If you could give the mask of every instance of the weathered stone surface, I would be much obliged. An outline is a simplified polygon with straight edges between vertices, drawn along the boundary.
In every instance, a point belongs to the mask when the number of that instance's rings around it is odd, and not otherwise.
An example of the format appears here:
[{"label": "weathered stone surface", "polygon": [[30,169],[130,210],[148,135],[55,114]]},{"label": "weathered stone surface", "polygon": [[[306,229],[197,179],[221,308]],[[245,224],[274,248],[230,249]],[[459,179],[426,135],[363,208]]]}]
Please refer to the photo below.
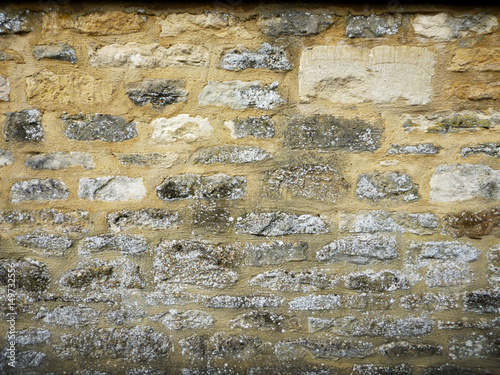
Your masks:
[{"label": "weathered stone surface", "polygon": [[152,137],[157,143],[172,143],[176,141],[182,141],[187,143],[191,143],[199,138],[205,138],[211,135],[213,129],[208,120],[208,118],[202,118],[201,116],[191,117],[185,113],[169,119],[163,118],[156,119],[151,123],[154,131]]},{"label": "weathered stone surface", "polygon": [[65,212],[53,209],[44,209],[36,213],[38,217],[37,221],[47,228],[51,228],[57,232],[68,233],[84,233],[88,232],[89,216],[89,212],[85,211],[73,211]]},{"label": "weathered stone surface", "polygon": [[432,95],[432,80],[436,58],[436,54],[427,48],[403,46],[380,46],[372,48],[337,45],[335,46],[316,46],[306,49],[301,56],[299,74],[299,94],[301,100],[308,101],[313,98],[324,99],[334,102],[348,103],[352,104],[366,102],[385,103],[404,98],[411,105],[420,105],[429,103]]},{"label": "weathered stone surface", "polygon": [[430,181],[430,199],[434,201],[443,202],[458,202],[476,198],[500,200],[500,170],[493,169],[485,165],[465,164],[445,164],[437,167]]},{"label": "weathered stone surface", "polygon": [[259,48],[254,51],[252,51],[241,45],[236,48],[225,53],[221,59],[218,66],[223,69],[231,71],[239,71],[247,69],[255,69],[259,68],[268,69],[275,71],[288,71],[292,69],[292,65],[288,59],[286,52],[283,48],[271,45],[267,43],[263,43]]},{"label": "weathered stone surface", "polygon": [[150,327],[142,327],[125,328],[121,329],[109,328],[101,328],[93,330],[82,331],[76,335],[66,334],[61,336],[59,344],[53,347],[60,359],[93,358],[112,358],[125,359],[132,362],[137,362],[150,361],[159,358],[167,358],[172,348],[169,338],[164,334],[154,330]]},{"label": "weathered stone surface", "polygon": [[457,49],[447,70],[458,72],[471,71],[500,71],[500,48],[477,48],[469,49],[463,48],[465,49]]},{"label": "weathered stone surface", "polygon": [[133,178],[121,176],[106,176],[108,177],[88,178],[81,178],[79,187],[78,196],[82,199],[106,201],[119,201],[138,200],[143,199],[146,195],[146,189],[141,178]]},{"label": "weathered stone surface", "polygon": [[210,176],[205,176],[190,173],[168,177],[163,183],[156,188],[156,194],[161,200],[168,201],[173,201],[181,199],[240,199],[247,193],[246,178],[239,176],[233,177],[223,174],[218,174]]},{"label": "weathered stone surface", "polygon": [[392,212],[384,210],[375,210],[371,211],[360,211],[356,214],[347,214],[341,213],[339,220],[339,232],[364,233],[389,232],[390,233],[410,233],[422,235],[427,235],[436,233],[439,225],[439,221],[436,215],[429,213]]},{"label": "weathered stone surface", "polygon": [[29,328],[29,329],[18,331],[16,333],[16,344],[21,345],[27,345],[46,344],[50,343],[51,333],[49,330],[41,328]]},{"label": "weathered stone surface", "polygon": [[202,201],[200,200],[189,206],[189,208],[192,212],[192,227],[197,230],[204,233],[207,231],[215,233],[224,233],[232,226],[234,219],[231,215],[227,207],[231,207],[231,204],[224,200],[218,200]]},{"label": "weathered stone surface", "polygon": [[10,49],[0,49],[0,62],[3,61],[13,61],[17,63],[24,63],[24,60],[22,56],[17,51]]},{"label": "weathered stone surface", "polygon": [[488,265],[488,269],[487,278],[489,283],[494,287],[500,285],[500,245],[496,245],[491,247],[488,253],[487,257]]},{"label": "weathered stone surface", "polygon": [[284,365],[282,366],[277,366],[255,367],[251,368],[247,371],[246,375],[268,375],[283,374],[306,375],[334,375],[338,374],[338,370],[335,368],[329,367],[322,365]]},{"label": "weathered stone surface", "polygon": [[126,309],[122,308],[115,310],[108,311],[105,315],[105,320],[110,323],[118,325],[123,325],[123,324],[140,320],[145,317],[146,314],[145,311],[138,309],[132,309],[128,307]]},{"label": "weathered stone surface", "polygon": [[205,305],[210,308],[238,308],[236,309],[245,308],[272,308],[280,306],[282,302],[281,298],[273,296],[239,296],[221,295],[211,297],[206,301]]},{"label": "weathered stone surface", "polygon": [[14,158],[12,154],[9,150],[7,150],[0,148],[0,167],[1,167],[13,164],[14,160]]},{"label": "weathered stone surface", "polygon": [[58,34],[64,29],[70,29],[79,33],[92,35],[96,36],[128,34],[140,31],[143,27],[146,20],[146,16],[136,14],[117,11],[107,11],[103,12],[95,12],[75,17],[65,17],[65,14],[61,12],[48,12],[43,15],[42,24],[43,33],[53,33]]},{"label": "weathered stone surface", "polygon": [[247,359],[256,354],[256,353],[262,345],[262,341],[258,337],[243,335],[230,335],[223,332],[217,333],[212,336],[204,336],[194,335],[179,341],[179,345],[182,350],[183,355],[194,361],[199,360],[204,360],[207,358],[237,358],[241,360]]},{"label": "weathered stone surface", "polygon": [[277,314],[267,311],[259,311],[255,310],[248,313],[239,315],[228,323],[234,329],[255,329],[265,331],[283,332],[296,331],[300,328],[300,322],[298,318],[290,316]]},{"label": "weathered stone surface", "polygon": [[424,369],[423,375],[492,375],[490,371],[485,370],[478,368],[467,368],[448,364],[437,367]]},{"label": "weathered stone surface", "polygon": [[331,275],[321,270],[313,269],[309,271],[289,271],[282,269],[278,269],[278,270],[261,273],[252,278],[248,283],[251,286],[257,286],[263,288],[267,288],[276,291],[309,292],[325,289],[330,289],[338,283],[337,279]]},{"label": "weathered stone surface", "polygon": [[336,240],[324,246],[317,252],[316,257],[317,261],[330,262],[336,262],[343,261],[358,264],[367,264],[373,261],[382,261],[394,259],[398,257],[398,253],[397,249],[398,245],[395,237],[391,237],[383,235],[364,234],[360,234]]},{"label": "weathered stone surface", "polygon": [[237,80],[224,82],[214,81],[208,81],[208,84],[203,88],[198,97],[198,104],[204,106],[209,105],[224,106],[228,106],[232,109],[236,110],[240,110],[248,108],[271,109],[285,102],[285,100],[278,94],[276,90],[279,84],[278,82],[274,82],[268,86],[264,85],[261,81],[246,82]]},{"label": "weathered stone surface", "polygon": [[500,82],[496,82],[486,83],[478,83],[456,82],[452,83],[446,91],[448,99],[453,97],[464,100],[480,101],[485,100],[496,100],[500,98]]},{"label": "weathered stone surface", "polygon": [[332,310],[340,308],[342,303],[342,296],[335,294],[328,294],[324,295],[315,295],[303,296],[295,298],[289,302],[289,306],[290,310],[314,311],[317,310]]},{"label": "weathered stone surface", "polygon": [[188,92],[185,88],[186,80],[146,79],[142,81],[125,83],[125,92],[133,103],[138,106],[143,106],[149,103],[151,103],[154,108],[159,108],[174,103],[187,102]]},{"label": "weathered stone surface", "polygon": [[440,13],[432,16],[422,15],[418,15],[413,19],[412,24],[414,30],[417,35],[437,41],[447,41],[458,38],[463,38],[478,35],[491,33],[498,25],[497,18],[493,15],[481,13],[456,17],[450,15],[446,13]]},{"label": "weathered stone surface", "polygon": [[98,310],[89,307],[67,306],[62,307],[58,307],[51,310],[43,309],[35,316],[35,318],[43,321],[44,323],[57,326],[73,326],[79,328],[90,324],[94,325],[98,323],[100,314]]},{"label": "weathered stone surface", "polygon": [[9,79],[4,77],[5,76],[0,75],[0,101],[4,101],[6,102],[10,101],[10,91],[11,93],[10,83]]},{"label": "weathered stone surface", "polygon": [[93,158],[91,154],[80,152],[54,152],[46,154],[36,154],[28,155],[24,164],[29,168],[38,170],[41,169],[57,170],[80,166],[86,169],[94,169],[95,166]]},{"label": "weathered stone surface", "polygon": [[0,211],[0,222],[3,228],[11,228],[16,227],[27,224],[29,225],[35,223],[35,213],[28,211],[11,210],[13,211]]},{"label": "weathered stone surface", "polygon": [[273,265],[281,264],[285,262],[305,260],[308,247],[307,243],[302,241],[293,243],[280,241],[275,241],[258,244],[247,243],[244,249],[244,254],[245,264],[254,266]]},{"label": "weathered stone surface", "polygon": [[235,227],[243,233],[253,234],[259,236],[279,236],[295,234],[311,234],[326,233],[328,230],[328,226],[321,218],[310,215],[297,215],[289,214],[277,211],[278,212],[250,213],[236,219]]},{"label": "weathered stone surface", "polygon": [[107,142],[119,142],[129,140],[137,137],[138,133],[136,127],[136,123],[132,122],[127,123],[125,119],[121,117],[103,114],[92,114],[86,115],[80,114],[72,116],[63,116],[62,118],[66,126],[65,135],[70,139],[81,141],[90,141],[101,140]]},{"label": "weathered stone surface", "polygon": [[390,358],[409,357],[422,357],[435,356],[439,355],[443,352],[443,348],[441,345],[433,344],[415,344],[405,341],[395,341],[379,346],[378,351],[380,354],[386,356]]},{"label": "weathered stone surface", "polygon": [[131,42],[126,44],[111,44],[89,52],[90,65],[96,68],[111,67],[133,69],[146,69],[189,66],[204,67],[209,65],[209,54],[207,49],[201,45],[183,44],[175,44],[167,48],[157,43],[145,44],[135,42]]},{"label": "weathered stone surface", "polygon": [[430,261],[436,260],[439,261],[450,261],[463,263],[468,262],[472,262],[478,259],[479,255],[479,250],[469,244],[456,241],[431,241],[427,242],[414,242],[410,244],[409,249],[410,256],[415,263],[419,266],[425,265]]},{"label": "weathered stone surface", "polygon": [[145,238],[137,235],[133,236],[125,236],[102,235],[98,236],[86,237],[83,242],[80,243],[79,250],[79,254],[83,255],[87,255],[99,252],[110,251],[119,251],[124,255],[136,255],[145,252],[148,248],[147,243]]},{"label": "weathered stone surface", "polygon": [[152,167],[169,168],[177,161],[179,156],[174,152],[168,151],[162,154],[158,153],[148,153],[144,154],[134,153],[129,154],[123,153],[114,153],[114,157],[115,155],[123,165],[130,165],[142,167]]},{"label": "weathered stone surface", "polygon": [[79,291],[87,293],[90,291],[95,291],[103,294],[103,297],[108,298],[112,292],[122,293],[126,290],[133,289],[142,289],[144,286],[144,282],[140,273],[140,267],[130,261],[121,259],[117,259],[110,261],[104,261],[97,259],[79,263],[77,267],[66,272],[60,278],[59,283],[64,287],[76,292]]},{"label": "weathered stone surface", "polygon": [[4,286],[8,285],[9,269],[15,270],[15,286],[16,290],[21,290],[29,293],[36,294],[43,292],[47,289],[50,279],[50,275],[45,264],[29,258],[23,259],[4,258],[0,260],[0,285]]},{"label": "weathered stone surface", "polygon": [[498,358],[500,347],[499,337],[493,333],[483,334],[471,333],[473,334],[456,336],[449,339],[449,357],[454,360],[458,359],[481,358]]},{"label": "weathered stone surface", "polygon": [[384,293],[360,293],[354,295],[344,296],[344,300],[343,304],[346,308],[351,309],[363,311],[371,310],[390,310],[393,306],[396,301],[393,297]]},{"label": "weathered stone surface", "polygon": [[478,320],[470,320],[467,318],[463,318],[459,320],[449,321],[438,321],[437,326],[438,330],[458,330],[467,329],[484,330],[488,330],[500,328],[500,319],[498,318],[490,321],[482,320],[484,319]]},{"label": "weathered stone surface", "polygon": [[63,256],[68,249],[73,245],[73,241],[69,237],[52,234],[39,234],[35,233],[30,235],[18,236],[15,238],[17,245],[40,251],[42,254],[52,256]]},{"label": "weathered stone surface", "polygon": [[5,34],[19,34],[31,32],[26,15],[27,14],[19,13],[15,15],[10,15],[1,11],[0,16],[0,35]]},{"label": "weathered stone surface", "polygon": [[251,146],[226,145],[224,146],[217,146],[198,150],[193,156],[193,164],[211,164],[215,163],[226,164],[238,164],[256,162],[267,160],[273,156],[268,152],[262,148]]},{"label": "weathered stone surface", "polygon": [[[57,74],[47,69],[45,69],[26,78],[26,93],[30,103],[45,107],[55,104],[61,104],[71,106],[77,105],[83,106],[108,102],[114,89],[112,85],[104,80],[100,80],[90,75],[77,72],[72,72],[65,74]],[[78,90],[74,89],[78,86]]]},{"label": "weathered stone surface", "polygon": [[500,112],[495,112],[491,111],[487,114],[477,111],[460,111],[462,112],[440,114],[442,113],[429,113],[425,115],[414,116],[406,115],[402,116],[403,126],[406,131],[410,132],[417,129],[431,133],[439,133],[443,134],[464,131],[476,131],[482,129],[489,129],[495,127],[500,121]]},{"label": "weathered stone surface", "polygon": [[371,364],[364,365],[354,365],[352,369],[351,375],[411,375],[412,371],[411,367],[405,364],[394,365],[382,366],[378,366]]},{"label": "weathered stone surface", "polygon": [[472,155],[476,155],[481,154],[498,158],[500,158],[500,143],[485,143],[475,146],[471,146],[461,147],[461,156],[465,158]]},{"label": "weathered stone surface", "polygon": [[290,121],[285,132],[285,144],[289,147],[295,149],[321,149],[342,150],[354,152],[374,151],[380,147],[383,133],[383,128],[380,123],[372,124],[358,118],[350,119],[329,115],[321,115],[317,114],[306,118],[296,118]]},{"label": "weathered stone surface", "polygon": [[51,179],[39,180],[41,179],[33,179],[31,180],[15,182],[12,186],[10,195],[12,203],[18,203],[26,201],[42,201],[63,200],[67,199],[70,194],[64,182],[59,180]]},{"label": "weathered stone surface", "polygon": [[193,329],[205,329],[214,325],[214,318],[209,314],[200,310],[195,310],[179,311],[174,309],[161,314],[155,315],[150,318],[153,321],[160,321],[166,328],[170,330]]},{"label": "weathered stone surface", "polygon": [[382,200],[393,200],[406,203],[418,200],[420,197],[418,193],[418,186],[413,181],[412,177],[402,172],[384,172],[374,171],[360,175],[357,182],[356,193],[359,199],[363,199],[365,198],[375,202]]},{"label": "weathered stone surface", "polygon": [[44,134],[42,123],[42,117],[39,111],[35,109],[25,110],[17,112],[9,112],[5,113],[6,119],[4,127],[5,135],[5,139],[8,143],[10,141],[21,142],[39,142],[43,140]]},{"label": "weathered stone surface", "polygon": [[463,211],[459,213],[446,215],[443,219],[446,224],[445,229],[446,231],[456,237],[466,236],[472,238],[478,239],[491,234],[496,236],[500,236],[500,207],[496,207],[476,213],[471,211]]},{"label": "weathered stone surface", "polygon": [[396,155],[401,154],[406,155],[410,154],[423,155],[435,155],[439,153],[442,148],[438,146],[436,146],[432,143],[422,143],[424,144],[411,145],[407,145],[391,144],[391,148],[387,151],[387,155]]},{"label": "weathered stone surface", "polygon": [[57,44],[37,45],[33,47],[33,55],[37,60],[46,59],[50,59],[69,62],[73,64],[78,62],[74,48],[69,45],[65,43],[59,43]]},{"label": "weathered stone surface", "polygon": [[479,291],[468,292],[464,294],[464,309],[468,311],[472,311],[480,314],[485,313],[492,313],[496,314],[500,313],[500,292],[496,291],[492,291],[478,290]]},{"label": "weathered stone surface", "polygon": [[261,16],[258,20],[257,24],[260,30],[266,35],[274,37],[295,35],[298,36],[306,36],[318,34],[326,29],[334,23],[332,16],[329,15],[322,12],[316,13],[302,12],[300,11],[290,10],[286,12],[266,14]]},{"label": "weathered stone surface", "polygon": [[113,232],[126,231],[132,229],[152,229],[159,230],[172,228],[172,226],[180,222],[179,213],[163,209],[145,208],[138,210],[124,210],[111,213],[106,216],[108,226]]},{"label": "weathered stone surface", "polygon": [[372,14],[369,16],[353,16],[351,15],[347,16],[345,21],[346,25],[346,35],[350,38],[373,38],[382,37],[388,35],[395,35],[398,31],[398,29],[401,25],[401,17],[393,14],[379,16],[379,15]]},{"label": "weathered stone surface", "polygon": [[[27,351],[16,351],[16,359],[15,368],[21,369],[21,371],[25,370],[28,368],[37,368],[43,366],[47,363],[46,359],[47,355],[44,353],[31,350]],[[3,349],[0,353],[0,370],[11,369],[12,367],[8,365],[8,356],[10,353],[7,349]]]},{"label": "weathered stone surface", "polygon": [[294,197],[300,197],[325,201],[332,203],[345,196],[350,186],[339,169],[332,165],[328,164],[308,164],[304,164],[287,166],[274,170],[267,171],[263,179],[263,194],[274,198],[280,196],[288,198]]},{"label": "weathered stone surface", "polygon": [[458,294],[425,293],[421,293],[417,294],[409,294],[400,298],[400,305],[407,310],[428,311],[432,312],[437,311],[453,310],[459,308],[459,301],[460,299]]},{"label": "weathered stone surface", "polygon": [[248,117],[243,119],[237,118],[229,121],[223,122],[225,126],[230,129],[232,137],[237,139],[240,138],[244,138],[252,136],[255,138],[270,138],[274,137],[275,132],[273,123],[269,116],[261,116],[259,117]]},{"label": "weathered stone surface", "polygon": [[427,335],[431,332],[435,324],[433,320],[426,318],[419,317],[397,318],[379,317],[369,318],[365,317],[361,318],[357,318],[353,316],[348,316],[343,318],[319,318],[311,317],[308,319],[309,331],[313,333],[326,330],[339,335],[356,336],[383,336],[387,338],[398,338]]},{"label": "weathered stone surface", "polygon": [[397,271],[386,270],[377,272],[366,270],[368,271],[357,273],[351,273],[345,277],[345,284],[346,288],[355,290],[364,291],[380,292],[385,291],[393,291],[401,289],[410,289],[410,282],[406,276]]},{"label": "weathered stone surface", "polygon": [[205,242],[178,240],[163,240],[156,249],[156,254],[153,262],[155,278],[155,283],[163,283],[186,284],[209,288],[222,288],[235,284],[238,280],[238,274],[235,269],[238,263],[236,250],[233,247],[225,245],[217,245]]},{"label": "weathered stone surface", "polygon": [[369,342],[365,342],[356,340],[333,337],[332,338],[314,339],[302,339],[291,341],[277,343],[275,347],[275,354],[284,360],[289,359],[295,359],[303,357],[310,354],[318,358],[330,359],[351,358],[364,358],[372,353],[373,344]]}]

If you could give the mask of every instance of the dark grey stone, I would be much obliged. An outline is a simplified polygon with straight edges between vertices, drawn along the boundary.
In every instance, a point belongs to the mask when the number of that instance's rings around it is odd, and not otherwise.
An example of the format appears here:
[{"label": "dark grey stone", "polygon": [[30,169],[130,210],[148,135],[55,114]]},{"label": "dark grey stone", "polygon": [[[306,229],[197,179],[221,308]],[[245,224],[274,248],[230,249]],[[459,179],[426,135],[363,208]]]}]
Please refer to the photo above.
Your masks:
[{"label": "dark grey stone", "polygon": [[219,67],[231,71],[239,71],[247,69],[255,69],[259,68],[268,69],[276,71],[288,71],[292,69],[292,65],[288,60],[286,52],[283,48],[274,46],[264,42],[259,48],[252,52],[246,48],[242,47],[231,50],[224,55],[219,63]]},{"label": "dark grey stone", "polygon": [[321,115],[317,114],[306,118],[296,118],[290,121],[285,132],[285,144],[292,149],[315,149],[342,150],[354,152],[373,151],[377,150],[381,145],[381,140],[384,130],[382,126],[370,124],[363,120],[357,118],[353,119],[349,119],[328,115]]},{"label": "dark grey stone", "polygon": [[69,139],[84,141],[90,141],[101,140],[107,142],[119,142],[129,140],[135,138],[138,134],[135,122],[127,123],[122,117],[103,114],[90,114],[86,115],[80,114],[79,115],[67,116],[62,117],[66,127],[65,134]]},{"label": "dark grey stone", "polygon": [[125,91],[131,101],[138,106],[143,106],[150,103],[156,108],[175,103],[187,102],[188,92],[185,88],[186,80],[152,79],[145,79],[145,80],[138,82],[125,83]]},{"label": "dark grey stone", "polygon": [[267,311],[259,311],[255,310],[248,313],[239,315],[234,319],[229,322],[233,329],[255,329],[265,331],[283,332],[292,331],[297,331],[300,327],[300,322],[298,318],[286,315],[282,315]]},{"label": "dark grey stone", "polygon": [[175,224],[181,222],[177,212],[170,211],[163,209],[145,208],[138,210],[124,210],[108,214],[106,218],[107,220],[108,226],[111,230],[116,231],[127,230],[135,228],[155,229],[169,229]]},{"label": "dark grey stone", "polygon": [[39,142],[43,140],[44,134],[42,123],[42,117],[39,111],[35,109],[28,110],[24,110],[17,112],[9,112],[5,113],[7,118],[5,124],[5,137],[7,142],[13,141],[18,142]]},{"label": "dark grey stone", "polygon": [[319,339],[299,339],[294,341],[280,342],[275,345],[275,353],[285,360],[287,358],[294,359],[302,357],[308,352],[318,358],[330,359],[351,358],[363,358],[371,354],[373,346],[371,342],[366,342],[349,339],[345,339],[336,337]]},{"label": "dark grey stone", "polygon": [[20,13],[16,15],[9,15],[3,12],[0,12],[0,35],[5,34],[15,34],[26,33],[31,31],[31,29],[28,25],[28,21],[25,14]]},{"label": "dark grey stone", "polygon": [[496,314],[500,313],[500,292],[496,291],[475,291],[471,292],[466,292],[464,296],[464,306],[465,310],[473,311],[477,313],[491,313]]},{"label": "dark grey stone", "polygon": [[401,23],[400,16],[390,15],[386,15],[380,16],[372,14],[369,16],[354,16],[350,15],[346,17],[346,35],[350,38],[373,38],[382,37],[386,35],[393,35],[397,33]]},{"label": "dark grey stone", "polygon": [[70,194],[69,191],[64,182],[59,180],[51,179],[40,180],[39,178],[26,181],[18,181],[14,183],[11,189],[11,203],[17,203],[27,201],[41,201],[64,200],[68,198]]},{"label": "dark grey stone", "polygon": [[374,171],[360,175],[357,182],[356,193],[359,199],[363,199],[365,198],[375,202],[385,199],[390,199],[402,202],[412,202],[418,200],[420,197],[418,193],[418,186],[414,184],[411,176],[401,172],[392,172],[394,171],[384,172]]},{"label": "dark grey stone", "polygon": [[254,355],[262,345],[262,341],[258,337],[243,335],[231,335],[221,332],[210,337],[204,336],[194,335],[179,341],[179,345],[182,349],[183,354],[187,355],[192,360],[211,358],[225,358],[229,359],[238,358],[240,359],[249,358]]},{"label": "dark grey stone", "polygon": [[345,282],[346,288],[363,291],[381,292],[386,291],[392,291],[400,289],[410,289],[410,284],[407,278],[403,275],[396,271],[385,270],[377,272],[369,271],[358,273],[354,273],[347,276]]},{"label": "dark grey stone", "polygon": [[411,375],[412,371],[411,367],[405,364],[393,365],[383,366],[379,366],[371,364],[366,364],[362,365],[354,365],[352,370],[351,375]]},{"label": "dark grey stone", "polygon": [[270,138],[274,137],[275,132],[273,124],[269,116],[262,116],[258,117],[248,117],[244,119],[237,118],[224,123],[230,129],[233,138],[244,138],[252,136],[255,138]]},{"label": "dark grey stone", "polygon": [[465,158],[474,155],[478,155],[480,154],[493,157],[500,158],[500,143],[485,143],[475,146],[467,146],[461,148],[461,156]]},{"label": "dark grey stone", "polygon": [[29,329],[18,331],[16,333],[16,344],[21,345],[28,345],[45,344],[49,343],[51,337],[51,333],[49,330],[41,328],[29,328]]},{"label": "dark grey stone", "polygon": [[258,21],[258,25],[261,31],[266,35],[275,37],[295,35],[298,36],[307,36],[317,34],[326,29],[333,24],[332,16],[322,13],[311,13],[291,10],[286,12],[277,13],[262,15]]},{"label": "dark grey stone", "polygon": [[437,356],[443,353],[443,348],[441,345],[433,344],[415,344],[405,341],[394,341],[389,343],[381,345],[378,349],[379,353],[390,358],[411,357],[420,357]]},{"label": "dark grey stone", "polygon": [[489,375],[493,374],[490,371],[479,368],[466,368],[454,365],[447,364],[442,366],[438,367],[424,369],[423,375]]},{"label": "dark grey stone", "polygon": [[50,275],[45,264],[29,258],[23,259],[4,258],[0,260],[0,285],[6,286],[8,283],[8,279],[10,274],[8,271],[11,269],[15,270],[15,287],[16,289],[25,291],[32,294],[43,292],[46,290],[50,281]]},{"label": "dark grey stone", "polygon": [[73,64],[78,62],[75,51],[71,46],[65,43],[60,43],[58,44],[38,45],[33,47],[33,55],[37,60],[46,59],[50,59],[69,62]]}]

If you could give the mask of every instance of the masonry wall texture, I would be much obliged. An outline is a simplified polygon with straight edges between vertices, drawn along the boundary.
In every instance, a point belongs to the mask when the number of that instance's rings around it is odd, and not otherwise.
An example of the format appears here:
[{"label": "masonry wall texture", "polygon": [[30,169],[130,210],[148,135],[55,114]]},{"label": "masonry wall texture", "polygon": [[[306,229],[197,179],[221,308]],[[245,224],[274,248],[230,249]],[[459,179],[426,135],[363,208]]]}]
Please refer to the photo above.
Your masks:
[{"label": "masonry wall texture", "polygon": [[[390,1],[386,6],[366,4],[307,6],[218,1],[208,5],[190,5],[48,2],[0,5],[0,373],[58,375],[147,374],[470,375],[500,375],[500,8],[408,5]],[[15,339],[7,337],[15,311]],[[11,346],[15,347],[15,368],[9,358]]]}]

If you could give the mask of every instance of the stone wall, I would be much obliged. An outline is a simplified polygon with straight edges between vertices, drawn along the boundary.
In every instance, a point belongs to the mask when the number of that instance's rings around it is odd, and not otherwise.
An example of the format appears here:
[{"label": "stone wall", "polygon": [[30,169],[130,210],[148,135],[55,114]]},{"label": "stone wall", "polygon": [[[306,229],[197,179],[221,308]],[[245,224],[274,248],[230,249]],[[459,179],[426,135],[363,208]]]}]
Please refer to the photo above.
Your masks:
[{"label": "stone wall", "polygon": [[[499,8],[466,9],[418,6],[368,7],[289,7],[249,4],[224,8],[219,4],[188,7],[65,4],[41,4],[5,6],[0,12],[0,277],[2,306],[0,372],[8,374],[347,374],[483,375],[498,374],[500,350],[500,49]],[[11,367],[10,348],[16,351],[16,368]]]}]

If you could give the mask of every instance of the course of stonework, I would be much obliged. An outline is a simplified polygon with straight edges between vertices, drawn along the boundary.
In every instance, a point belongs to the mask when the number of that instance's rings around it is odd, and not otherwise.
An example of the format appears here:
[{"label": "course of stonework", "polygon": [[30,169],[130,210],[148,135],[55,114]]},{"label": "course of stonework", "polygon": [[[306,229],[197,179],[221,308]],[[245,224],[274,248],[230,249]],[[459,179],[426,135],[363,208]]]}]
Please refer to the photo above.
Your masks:
[{"label": "course of stonework", "polygon": [[392,5],[294,6],[221,1],[208,5],[130,5],[42,2],[0,7],[0,373],[31,375],[217,375],[500,375],[500,8]]}]

